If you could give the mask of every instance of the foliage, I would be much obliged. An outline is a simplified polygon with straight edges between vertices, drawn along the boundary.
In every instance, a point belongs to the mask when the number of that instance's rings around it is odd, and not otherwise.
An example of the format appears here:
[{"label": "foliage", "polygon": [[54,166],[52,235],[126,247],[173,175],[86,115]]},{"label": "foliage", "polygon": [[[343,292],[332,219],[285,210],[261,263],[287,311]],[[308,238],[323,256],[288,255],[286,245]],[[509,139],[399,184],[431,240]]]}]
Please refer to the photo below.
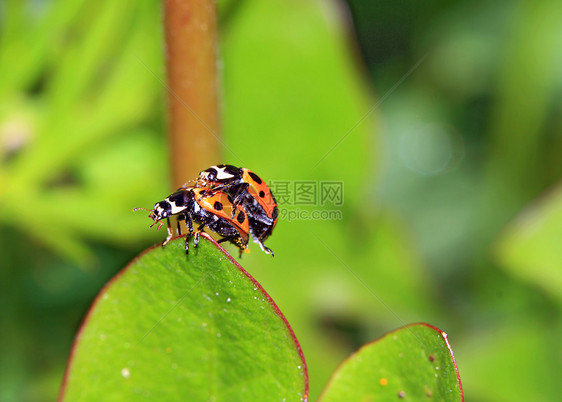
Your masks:
[{"label": "foliage", "polygon": [[459,401],[463,398],[456,365],[445,334],[436,328],[425,324],[413,324],[388,334],[375,342],[364,346],[339,367],[321,396],[321,401],[376,400],[393,400],[398,397],[419,400],[429,398],[442,401]]},{"label": "foliage", "polygon": [[[141,400],[152,399],[175,400],[182,395],[194,400],[308,400],[308,371],[300,346],[290,326],[271,298],[251,276],[208,236],[204,234],[205,241],[185,255],[183,238],[173,240],[164,248],[156,246],[139,256],[107,284],[97,297],[76,338],[60,395],[60,400]],[[454,401],[463,400],[457,369],[445,334],[436,328],[423,324],[416,324],[402,328],[363,348],[341,365],[323,393],[323,400],[363,400],[370,397],[387,399],[392,396],[429,397]]]},{"label": "foliage", "polygon": [[562,250],[557,244],[562,235],[562,192],[559,185],[552,194],[548,194],[541,200],[533,204],[508,226],[500,238],[495,250],[503,268],[515,277],[538,287],[548,294],[559,303],[562,301],[562,272],[559,268],[560,261],[562,261]]},{"label": "foliage", "polygon": [[[147,123],[156,121],[154,111],[162,111],[159,83],[139,60],[161,75],[161,56],[154,40],[160,38],[159,19],[152,17],[159,10],[154,3],[135,7],[130,3],[54,2],[39,10],[24,2],[10,1],[3,14],[1,58],[16,60],[12,63],[1,63],[0,72],[3,76],[0,100],[0,117],[2,124],[3,158],[0,219],[6,224],[19,228],[64,256],[79,261],[93,257],[84,242],[85,237],[129,246],[148,235],[139,229],[137,216],[122,213],[136,203],[151,203],[158,190],[165,193],[164,145]],[[143,178],[155,179],[148,193]],[[31,190],[36,195],[32,201],[28,196]],[[154,46],[145,46],[148,39]],[[135,159],[142,154],[142,161]]]},{"label": "foliage", "polygon": [[306,367],[297,341],[289,325],[267,293],[239,266],[205,239],[186,256],[183,239],[177,239],[164,248],[156,246],[133,261],[99,294],[77,338],[67,375],[62,400],[75,401],[124,400],[184,400],[188,395],[190,400],[293,400],[303,398],[307,390]]}]

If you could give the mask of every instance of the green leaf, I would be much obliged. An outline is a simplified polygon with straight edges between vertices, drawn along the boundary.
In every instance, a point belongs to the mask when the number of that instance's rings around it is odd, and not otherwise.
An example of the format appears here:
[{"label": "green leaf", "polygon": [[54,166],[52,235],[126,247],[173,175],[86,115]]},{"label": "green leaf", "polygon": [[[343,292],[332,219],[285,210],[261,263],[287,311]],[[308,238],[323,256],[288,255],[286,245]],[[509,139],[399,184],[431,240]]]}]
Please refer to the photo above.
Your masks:
[{"label": "green leaf", "polygon": [[71,401],[152,400],[209,400],[224,401],[247,400],[305,400],[308,392],[306,365],[299,344],[289,324],[265,290],[239,265],[214,242],[202,240],[196,250],[192,245],[189,256],[185,256],[183,239],[176,239],[164,248],[155,246],[137,258],[111,281],[99,294],[76,339],[61,393],[61,400]]},{"label": "green leaf", "polygon": [[561,321],[549,318],[548,322],[541,317],[545,312],[534,309],[535,316],[530,319],[523,308],[516,306],[520,321],[502,319],[486,325],[485,331],[480,327],[475,331],[471,331],[455,345],[455,353],[459,361],[462,361],[462,370],[465,393],[474,401],[555,401],[560,399],[560,374],[562,370],[562,360],[553,355],[553,351],[558,351],[560,347]]},{"label": "green leaf", "polygon": [[502,267],[511,274],[523,280],[538,286],[560,302],[562,298],[562,272],[559,267],[562,260],[562,250],[560,246],[560,239],[562,235],[562,187],[559,187],[549,196],[530,207],[511,224],[507,228],[501,237],[497,245],[496,252]]},{"label": "green leaf", "polygon": [[388,334],[376,341],[363,347],[343,363],[335,373],[324,392],[321,399],[325,401],[348,401],[393,400],[404,398],[411,400],[433,399],[443,401],[456,401],[463,400],[463,393],[454,358],[445,333],[430,325],[421,323],[410,325]]},{"label": "green leaf", "polygon": [[[10,2],[8,14],[0,16],[2,22],[0,44],[0,58],[15,61],[0,65],[0,74],[8,79],[0,84],[0,128],[2,163],[0,167],[0,223],[25,231],[27,236],[83,267],[96,263],[86,239],[120,246],[136,244],[150,236],[144,227],[140,230],[138,216],[130,212],[134,206],[149,206],[169,192],[166,168],[163,136],[157,134],[163,108],[159,108],[164,89],[158,78],[163,76],[162,37],[158,3],[147,2],[140,5],[104,3],[89,0],[76,2],[60,1],[40,7],[19,6],[19,2]],[[32,187],[42,201],[39,210],[31,211],[21,200]],[[16,149],[10,151],[4,144],[17,144]],[[145,177],[151,177],[151,186],[146,186]],[[106,230],[110,220],[115,230]]]}]

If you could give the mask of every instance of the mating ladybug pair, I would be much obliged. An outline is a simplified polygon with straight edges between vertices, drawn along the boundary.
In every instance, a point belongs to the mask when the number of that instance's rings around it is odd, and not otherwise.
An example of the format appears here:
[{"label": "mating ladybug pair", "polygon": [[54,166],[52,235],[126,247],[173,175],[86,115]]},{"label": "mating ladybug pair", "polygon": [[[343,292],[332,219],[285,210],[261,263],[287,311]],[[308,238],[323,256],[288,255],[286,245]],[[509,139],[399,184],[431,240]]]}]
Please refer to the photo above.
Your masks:
[{"label": "mating ladybug pair", "polygon": [[[194,235],[195,246],[198,246],[199,234],[205,227],[223,237],[218,242],[229,241],[238,247],[241,255],[248,247],[249,236],[251,235],[254,242],[259,244],[263,251],[274,256],[272,250],[265,246],[263,242],[270,236],[277,222],[279,211],[274,197],[266,183],[253,172],[245,168],[240,168],[230,165],[221,164],[208,168],[200,173],[193,186],[186,184],[162,201],[156,203],[149,216],[154,221],[153,225],[159,223],[158,230],[161,226],[163,218],[167,220],[168,235],[162,245],[166,245],[173,236],[173,232],[169,218],[175,215],[177,219],[177,232],[181,234],[180,222],[185,221],[190,235]],[[186,238],[185,249],[189,253],[188,237]],[[194,231],[193,222],[199,225]]]}]

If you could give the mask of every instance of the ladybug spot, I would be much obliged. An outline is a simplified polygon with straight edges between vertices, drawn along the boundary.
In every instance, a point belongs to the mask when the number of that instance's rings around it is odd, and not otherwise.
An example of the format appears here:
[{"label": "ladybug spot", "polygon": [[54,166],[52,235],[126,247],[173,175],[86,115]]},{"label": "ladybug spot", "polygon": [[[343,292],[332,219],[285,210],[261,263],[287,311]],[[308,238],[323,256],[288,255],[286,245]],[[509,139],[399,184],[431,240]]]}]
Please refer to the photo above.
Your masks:
[{"label": "ladybug spot", "polygon": [[273,220],[277,219],[279,212],[277,205],[276,208],[275,206],[272,212],[272,218]]},{"label": "ladybug spot", "polygon": [[218,211],[222,210],[223,208],[223,206],[221,202],[217,201],[215,201],[214,205],[214,209]]},{"label": "ladybug spot", "polygon": [[259,176],[258,176],[254,173],[253,172],[249,172],[249,175],[256,183],[261,184],[262,184],[262,181]]},{"label": "ladybug spot", "polygon": [[265,196],[265,195],[264,191],[260,191],[259,193],[259,197],[262,198],[266,197]]},{"label": "ladybug spot", "polygon": [[241,211],[237,216],[237,220],[241,225],[245,220],[245,216],[244,212]]}]

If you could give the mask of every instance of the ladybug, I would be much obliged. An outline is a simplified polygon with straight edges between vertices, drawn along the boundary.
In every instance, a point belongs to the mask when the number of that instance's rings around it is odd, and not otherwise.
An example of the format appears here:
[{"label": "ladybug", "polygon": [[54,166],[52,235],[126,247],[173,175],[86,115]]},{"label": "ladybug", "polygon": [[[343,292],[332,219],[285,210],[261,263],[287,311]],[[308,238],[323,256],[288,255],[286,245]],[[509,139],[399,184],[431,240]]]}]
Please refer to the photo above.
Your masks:
[{"label": "ladybug", "polygon": [[255,242],[258,243],[264,252],[273,254],[271,250],[264,246],[263,243],[270,235],[278,220],[279,210],[274,196],[266,183],[255,173],[245,168],[239,168],[231,165],[221,164],[210,167],[201,172],[196,180],[196,186],[208,188],[213,191],[219,191],[228,194],[232,199],[232,203],[235,208],[241,204],[246,211],[249,219],[249,230]]},{"label": "ladybug", "polygon": [[[166,218],[168,234],[162,245],[166,245],[174,235],[170,222],[170,216],[177,216],[177,233],[181,235],[180,221],[185,221],[190,235],[194,235],[194,241],[196,248],[199,240],[199,234],[205,227],[223,237],[217,243],[228,241],[239,247],[240,255],[247,250],[249,235],[249,220],[241,206],[234,207],[228,193],[212,191],[208,189],[192,187],[182,187],[163,200],[155,204],[149,216],[154,222],[151,227],[158,222],[158,230],[162,225],[162,220]],[[185,250],[188,255],[190,247],[186,236]],[[194,231],[193,222],[199,225]],[[144,209],[146,208],[135,208],[135,210]],[[232,215],[235,219],[230,219]]]}]

